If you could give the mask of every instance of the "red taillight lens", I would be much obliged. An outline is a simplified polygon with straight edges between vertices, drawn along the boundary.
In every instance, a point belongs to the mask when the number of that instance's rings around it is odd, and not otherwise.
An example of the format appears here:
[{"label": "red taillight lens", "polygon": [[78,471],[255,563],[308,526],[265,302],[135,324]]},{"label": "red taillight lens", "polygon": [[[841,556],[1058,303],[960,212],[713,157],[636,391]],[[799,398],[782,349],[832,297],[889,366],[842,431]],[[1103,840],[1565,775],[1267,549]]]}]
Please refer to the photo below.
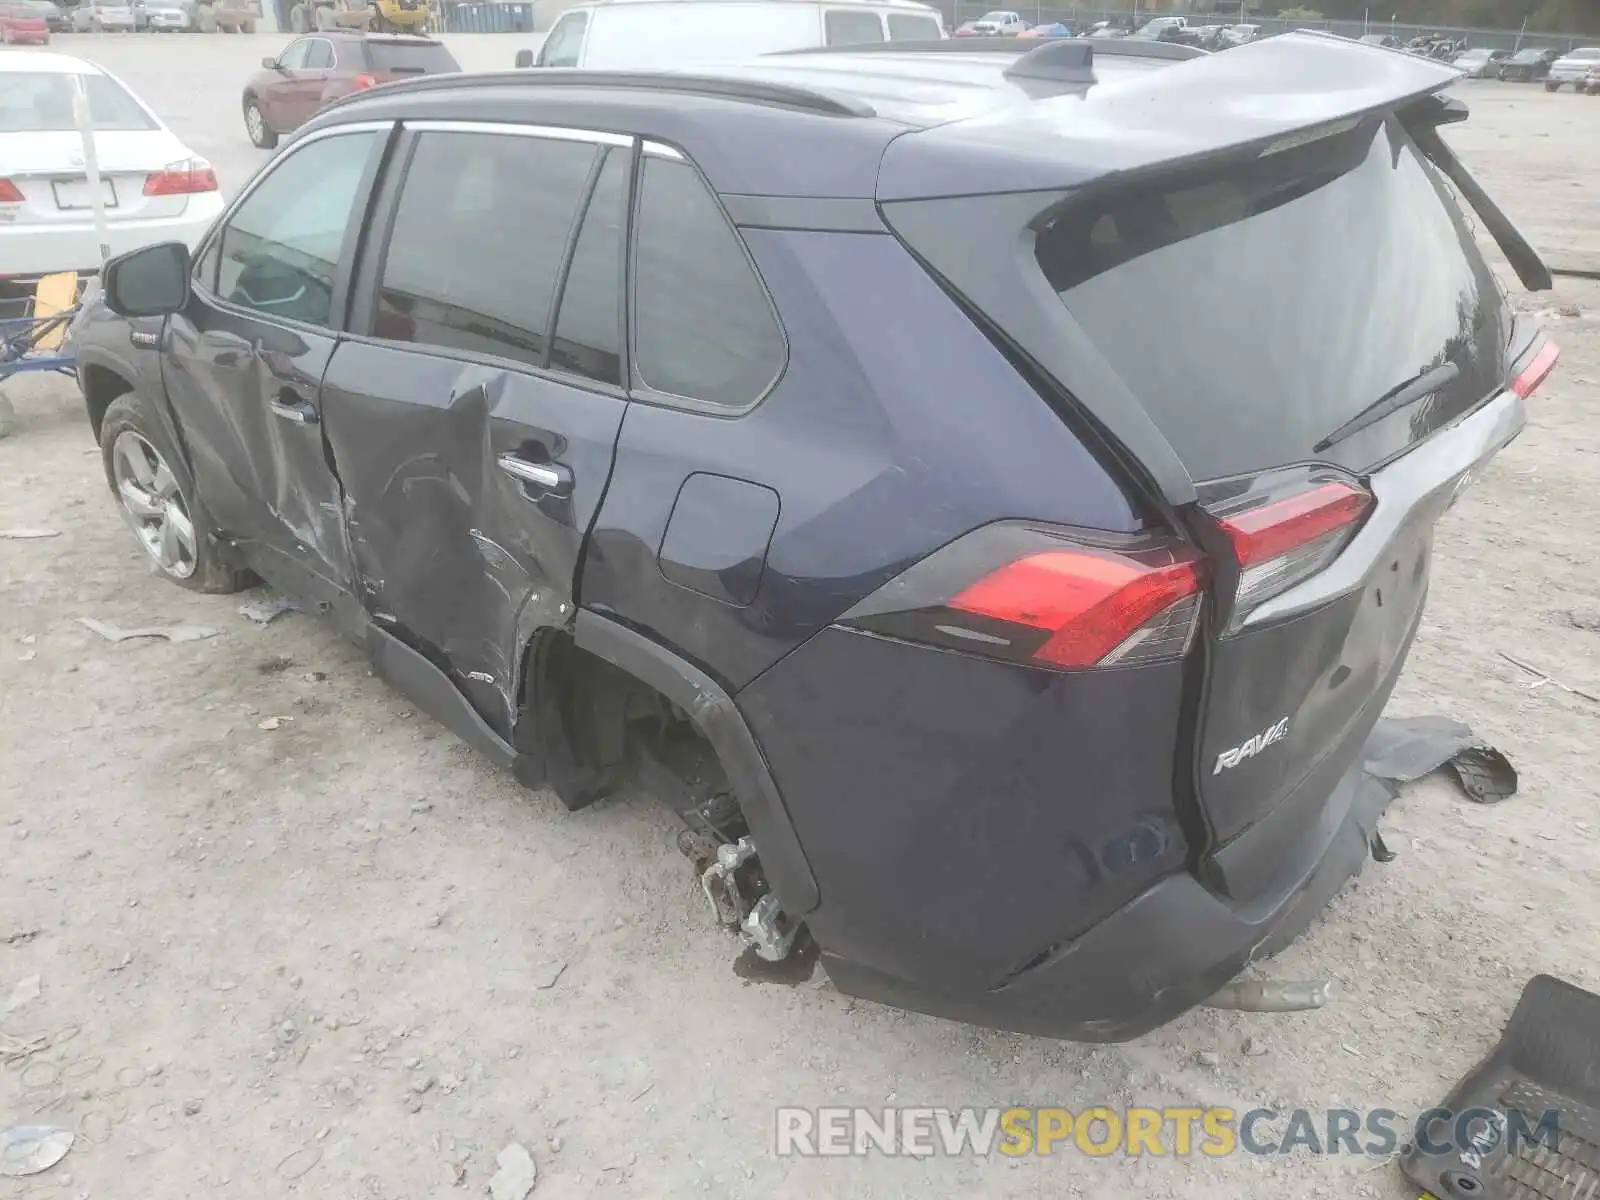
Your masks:
[{"label": "red taillight lens", "polygon": [[162,196],[195,194],[218,190],[218,185],[212,166],[203,159],[195,158],[171,164],[159,172],[148,176],[143,191],[145,196]]},{"label": "red taillight lens", "polygon": [[362,73],[356,76],[354,82],[354,86],[356,90],[365,90],[377,86],[378,80],[372,74]]},{"label": "red taillight lens", "polygon": [[1556,343],[1546,340],[1541,344],[1523,369],[1517,374],[1512,383],[1512,390],[1520,397],[1526,399],[1543,384],[1559,361],[1560,349]]},{"label": "red taillight lens", "polygon": [[0,178],[0,203],[17,203],[24,201],[24,196],[14,182],[5,178]]},{"label": "red taillight lens", "polygon": [[841,623],[878,634],[1017,663],[1075,669],[1176,659],[1186,651],[1198,618],[1205,579],[1203,559],[1164,538],[1114,536],[1004,523],[977,530],[905,571],[845,614]]},{"label": "red taillight lens", "polygon": [[1231,545],[1240,570],[1231,628],[1237,628],[1251,609],[1324,568],[1344,547],[1373,503],[1372,494],[1352,480],[1303,478],[1269,480],[1228,501],[1208,506]]},{"label": "red taillight lens", "polygon": [[1048,638],[1032,652],[1033,659],[1064,667],[1088,667],[1103,663],[1121,648],[1114,661],[1125,661],[1138,647],[1124,645],[1156,618],[1188,600],[1183,641],[1202,586],[1198,560],[1184,559],[1153,567],[1108,550],[1074,549],[1039,552],[1013,562],[963,590],[948,605],[952,609],[1042,631]]}]

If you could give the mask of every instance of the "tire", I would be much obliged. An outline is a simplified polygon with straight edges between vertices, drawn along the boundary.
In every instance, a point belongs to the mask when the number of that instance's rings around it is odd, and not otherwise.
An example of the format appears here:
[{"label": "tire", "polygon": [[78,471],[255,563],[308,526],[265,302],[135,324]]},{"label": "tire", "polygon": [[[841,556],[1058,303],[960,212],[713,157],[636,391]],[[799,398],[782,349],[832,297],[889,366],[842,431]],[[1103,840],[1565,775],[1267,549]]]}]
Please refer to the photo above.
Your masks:
[{"label": "tire", "polygon": [[256,29],[254,19],[245,19],[240,23],[239,28],[240,32],[247,35],[255,34]]},{"label": "tire", "polygon": [[269,150],[273,149],[278,145],[279,136],[267,123],[256,96],[247,96],[243,103],[243,113],[248,135],[253,145],[259,148]]},{"label": "tire", "polygon": [[1556,82],[1546,81],[1544,85],[1544,90],[1553,93],[1558,91],[1560,87],[1560,84]]},{"label": "tire", "polygon": [[182,462],[148,401],[134,391],[121,396],[107,408],[101,427],[102,460],[108,484],[126,522],[159,572],[173,583],[192,591],[216,594],[238,592],[253,582],[250,573],[227,563],[208,534],[210,524],[196,491],[169,464]]}]

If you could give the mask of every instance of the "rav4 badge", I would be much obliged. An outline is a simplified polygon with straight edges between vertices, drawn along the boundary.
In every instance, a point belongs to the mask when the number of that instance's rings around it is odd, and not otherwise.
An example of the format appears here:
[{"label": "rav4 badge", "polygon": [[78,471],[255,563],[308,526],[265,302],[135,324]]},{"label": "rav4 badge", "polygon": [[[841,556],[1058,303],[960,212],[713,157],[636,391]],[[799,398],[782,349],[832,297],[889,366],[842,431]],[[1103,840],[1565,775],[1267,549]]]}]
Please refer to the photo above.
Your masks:
[{"label": "rav4 badge", "polygon": [[1284,717],[1264,731],[1221,753],[1217,758],[1213,773],[1215,775],[1253,757],[1286,737],[1290,718]]}]

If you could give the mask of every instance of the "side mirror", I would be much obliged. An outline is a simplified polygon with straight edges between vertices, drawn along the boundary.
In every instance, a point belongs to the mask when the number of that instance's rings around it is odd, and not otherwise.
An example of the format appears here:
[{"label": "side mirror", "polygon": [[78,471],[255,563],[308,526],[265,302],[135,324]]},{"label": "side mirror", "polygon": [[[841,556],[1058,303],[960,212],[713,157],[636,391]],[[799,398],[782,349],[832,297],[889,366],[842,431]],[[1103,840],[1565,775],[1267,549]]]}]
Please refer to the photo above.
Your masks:
[{"label": "side mirror", "polygon": [[277,58],[270,56],[262,57],[261,63],[262,67],[271,70],[279,70],[279,64]]},{"label": "side mirror", "polygon": [[102,287],[106,305],[113,312],[126,317],[144,317],[170,314],[183,308],[189,297],[190,256],[187,246],[181,242],[165,242],[156,244],[123,254],[109,261],[102,270]]},{"label": "side mirror", "polygon": [[535,59],[534,52],[530,49],[522,49],[517,51],[514,60],[514,67],[518,69],[532,68],[535,64]]}]

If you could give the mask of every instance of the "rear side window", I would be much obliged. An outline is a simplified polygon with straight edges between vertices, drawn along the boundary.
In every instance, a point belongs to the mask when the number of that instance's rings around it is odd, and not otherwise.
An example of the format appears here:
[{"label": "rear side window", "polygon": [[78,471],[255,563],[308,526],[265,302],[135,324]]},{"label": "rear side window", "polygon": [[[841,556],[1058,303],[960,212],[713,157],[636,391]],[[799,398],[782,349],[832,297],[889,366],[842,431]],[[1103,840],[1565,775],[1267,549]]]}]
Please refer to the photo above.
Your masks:
[{"label": "rear side window", "polygon": [[1037,262],[1071,314],[1114,368],[1198,481],[1324,457],[1318,442],[1379,399],[1447,360],[1461,368],[1459,381],[1390,424],[1340,443],[1333,460],[1358,468],[1421,437],[1485,398],[1499,386],[1505,340],[1502,299],[1454,208],[1398,122],[1373,119],[1340,134],[1145,184],[1100,190],[1059,214],[1037,237]]},{"label": "rear side window", "polygon": [[585,194],[598,150],[593,144],[516,135],[426,132],[421,135],[406,174],[382,271],[373,334],[387,339],[511,359],[536,366],[544,365],[550,312],[568,237]]},{"label": "rear side window", "polygon": [[375,70],[400,74],[448,73],[460,71],[459,65],[447,49],[439,44],[392,42],[369,41],[365,43],[370,66]]},{"label": "rear side window", "polygon": [[830,46],[870,44],[884,42],[884,35],[879,16],[873,12],[867,12],[829,9],[824,13],[825,43]]},{"label": "rear side window", "polygon": [[621,386],[621,295],[623,230],[625,226],[629,151],[613,148],[608,154],[587,207],[560,298],[549,366],[611,385]]},{"label": "rear side window", "polygon": [[636,368],[642,382],[652,390],[721,407],[743,408],[760,399],[784,366],[785,343],[766,294],[735,231],[698,173],[684,161],[648,156],[644,159],[637,218],[634,282]]},{"label": "rear side window", "polygon": [[939,39],[942,31],[939,20],[935,17],[898,13],[891,13],[886,16],[890,41]]}]

